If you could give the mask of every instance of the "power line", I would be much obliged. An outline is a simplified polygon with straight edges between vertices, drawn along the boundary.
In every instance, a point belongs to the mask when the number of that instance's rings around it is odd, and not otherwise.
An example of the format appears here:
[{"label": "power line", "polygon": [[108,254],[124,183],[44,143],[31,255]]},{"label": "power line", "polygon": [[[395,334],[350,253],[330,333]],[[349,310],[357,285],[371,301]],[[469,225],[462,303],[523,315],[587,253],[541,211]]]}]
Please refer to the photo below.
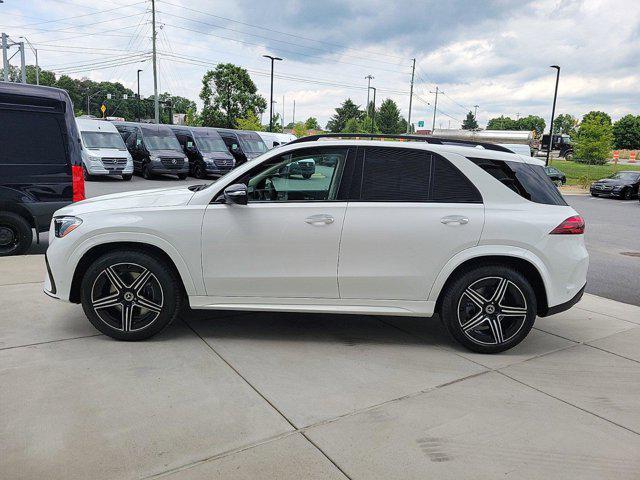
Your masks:
[{"label": "power line", "polygon": [[[92,26],[99,24],[106,23],[117,20],[121,20],[125,18],[135,17],[137,16],[144,15],[148,12],[143,12],[127,16],[121,16],[94,22],[66,27],[59,29],[46,29],[26,27],[25,30],[33,30],[37,33],[31,33],[28,35],[39,35],[38,31],[39,32],[45,32],[49,33],[54,32],[81,33],[84,32],[80,32],[68,31],[71,29],[80,29],[85,27]],[[125,28],[131,28],[129,27],[120,27],[117,29],[111,29],[111,31],[116,30],[121,30]]]}]

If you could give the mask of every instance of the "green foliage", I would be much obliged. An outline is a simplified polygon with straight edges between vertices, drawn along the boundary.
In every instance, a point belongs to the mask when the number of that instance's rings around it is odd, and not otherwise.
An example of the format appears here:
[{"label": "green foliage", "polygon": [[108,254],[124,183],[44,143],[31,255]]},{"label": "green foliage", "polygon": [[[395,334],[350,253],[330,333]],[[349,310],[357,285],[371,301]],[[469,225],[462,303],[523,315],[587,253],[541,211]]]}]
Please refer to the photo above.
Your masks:
[{"label": "green foliage", "polygon": [[596,164],[606,164],[609,157],[613,141],[613,133],[611,125],[601,121],[603,117],[593,116],[581,123],[576,136],[574,149],[576,161],[583,163]]},{"label": "green foliage", "polygon": [[308,129],[306,125],[306,121],[305,123],[301,122],[296,122],[294,125],[292,130],[294,135],[299,138],[307,135],[307,131]]},{"label": "green foliage", "polygon": [[249,110],[244,117],[238,118],[236,120],[237,128],[243,130],[263,131],[263,128],[259,119],[253,111]]},{"label": "green foliage", "polygon": [[487,130],[516,130],[531,131],[535,130],[538,135],[539,135],[543,132],[546,125],[545,121],[540,117],[531,115],[515,120],[509,117],[501,116],[496,118],[490,119],[487,125]]},{"label": "green foliage", "polygon": [[237,127],[236,119],[250,111],[255,115],[264,112],[267,106],[267,101],[257,93],[257,88],[246,69],[229,63],[217,65],[215,69],[207,72],[202,79],[202,86],[200,97],[203,101],[204,105],[201,117],[203,125],[208,126],[233,128]]},{"label": "green foliage", "polygon": [[573,162],[559,159],[553,161],[549,164],[562,171],[566,176],[568,185],[581,185],[587,184],[596,179],[608,177],[617,170],[635,170],[640,171],[640,165],[634,165],[614,166],[613,164],[597,165]]},{"label": "green foliage", "polygon": [[517,126],[516,121],[509,117],[501,116],[499,117],[490,119],[487,124],[486,130],[518,130]]},{"label": "green foliage", "polygon": [[304,123],[305,128],[308,130],[321,130],[321,126],[318,122],[317,118],[313,117],[309,117]]},{"label": "green foliage", "polygon": [[346,122],[344,127],[341,132],[344,133],[363,133],[362,126],[362,122],[355,118],[349,118]]},{"label": "green foliage", "polygon": [[186,125],[193,126],[201,126],[201,120],[195,109],[189,108],[186,113],[185,122]]},{"label": "green foliage", "polygon": [[467,130],[474,130],[478,128],[478,124],[476,119],[474,115],[470,110],[462,124],[462,129]]},{"label": "green foliage", "polygon": [[554,127],[554,134],[566,134],[571,136],[575,136],[576,132],[576,128],[578,124],[578,119],[569,114],[562,114],[554,119],[553,129]]},{"label": "green foliage", "polygon": [[582,123],[594,121],[603,125],[612,125],[611,117],[607,113],[600,111],[591,111],[583,116],[581,124]]},{"label": "green foliage", "polygon": [[[336,108],[336,113],[331,118],[327,124],[327,129],[332,133],[345,132],[348,120],[352,119],[358,121],[363,118],[364,114],[356,104],[349,98],[344,101],[340,107]],[[351,128],[355,125],[352,121],[350,128]]]},{"label": "green foliage", "polygon": [[406,132],[406,123],[403,130],[401,123],[400,111],[396,103],[391,99],[385,99],[381,105],[379,110],[376,115],[375,120],[380,132],[386,134],[396,134]]},{"label": "green foliage", "polygon": [[631,150],[640,149],[640,116],[634,116],[629,114],[616,121],[613,125],[614,147],[620,149],[629,149]]}]

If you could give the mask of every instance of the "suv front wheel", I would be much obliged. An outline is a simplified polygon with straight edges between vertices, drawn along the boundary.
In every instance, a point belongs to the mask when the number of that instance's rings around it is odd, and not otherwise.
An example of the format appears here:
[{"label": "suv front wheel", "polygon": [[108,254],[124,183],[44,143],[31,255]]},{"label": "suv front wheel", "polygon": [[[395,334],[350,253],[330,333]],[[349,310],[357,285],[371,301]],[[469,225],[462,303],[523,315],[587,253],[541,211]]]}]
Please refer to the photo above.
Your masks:
[{"label": "suv front wheel", "polygon": [[171,323],[177,315],[182,305],[182,291],[179,280],[176,275],[163,259],[148,253],[132,250],[104,254],[92,263],[84,275],[81,286],[81,302],[85,313],[91,322],[100,332],[119,340],[142,340],[157,334]]},{"label": "suv front wheel", "polygon": [[525,277],[513,268],[496,265],[487,265],[467,271],[454,280],[443,297],[441,308],[442,320],[453,337],[468,349],[482,353],[496,353],[510,349],[522,341],[532,328],[537,312],[535,292]]}]

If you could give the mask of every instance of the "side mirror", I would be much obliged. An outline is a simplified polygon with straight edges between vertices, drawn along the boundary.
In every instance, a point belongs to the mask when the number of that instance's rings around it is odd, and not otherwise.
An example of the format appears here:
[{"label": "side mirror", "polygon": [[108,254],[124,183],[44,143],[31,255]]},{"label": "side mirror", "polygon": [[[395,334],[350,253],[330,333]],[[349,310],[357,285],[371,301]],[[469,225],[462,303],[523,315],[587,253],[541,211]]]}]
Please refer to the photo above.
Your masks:
[{"label": "side mirror", "polygon": [[240,205],[247,205],[248,201],[247,186],[244,184],[234,184],[227,187],[224,191],[224,195],[225,203],[235,204]]}]

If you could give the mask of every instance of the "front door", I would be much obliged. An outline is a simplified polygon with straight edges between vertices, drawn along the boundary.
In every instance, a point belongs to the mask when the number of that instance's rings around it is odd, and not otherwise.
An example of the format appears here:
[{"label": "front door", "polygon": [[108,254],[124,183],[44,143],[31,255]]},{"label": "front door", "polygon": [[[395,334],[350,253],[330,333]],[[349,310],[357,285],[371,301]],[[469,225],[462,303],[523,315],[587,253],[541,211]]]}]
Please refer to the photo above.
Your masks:
[{"label": "front door", "polygon": [[[326,147],[315,147],[277,156],[257,166],[236,183],[246,183],[250,200],[246,206],[214,203],[208,206],[203,222],[202,236],[203,272],[207,296],[217,296],[284,298],[338,298],[337,271],[339,244],[347,203],[338,199],[337,193],[349,150]],[[298,163],[313,164],[313,171],[298,169]]]}]

